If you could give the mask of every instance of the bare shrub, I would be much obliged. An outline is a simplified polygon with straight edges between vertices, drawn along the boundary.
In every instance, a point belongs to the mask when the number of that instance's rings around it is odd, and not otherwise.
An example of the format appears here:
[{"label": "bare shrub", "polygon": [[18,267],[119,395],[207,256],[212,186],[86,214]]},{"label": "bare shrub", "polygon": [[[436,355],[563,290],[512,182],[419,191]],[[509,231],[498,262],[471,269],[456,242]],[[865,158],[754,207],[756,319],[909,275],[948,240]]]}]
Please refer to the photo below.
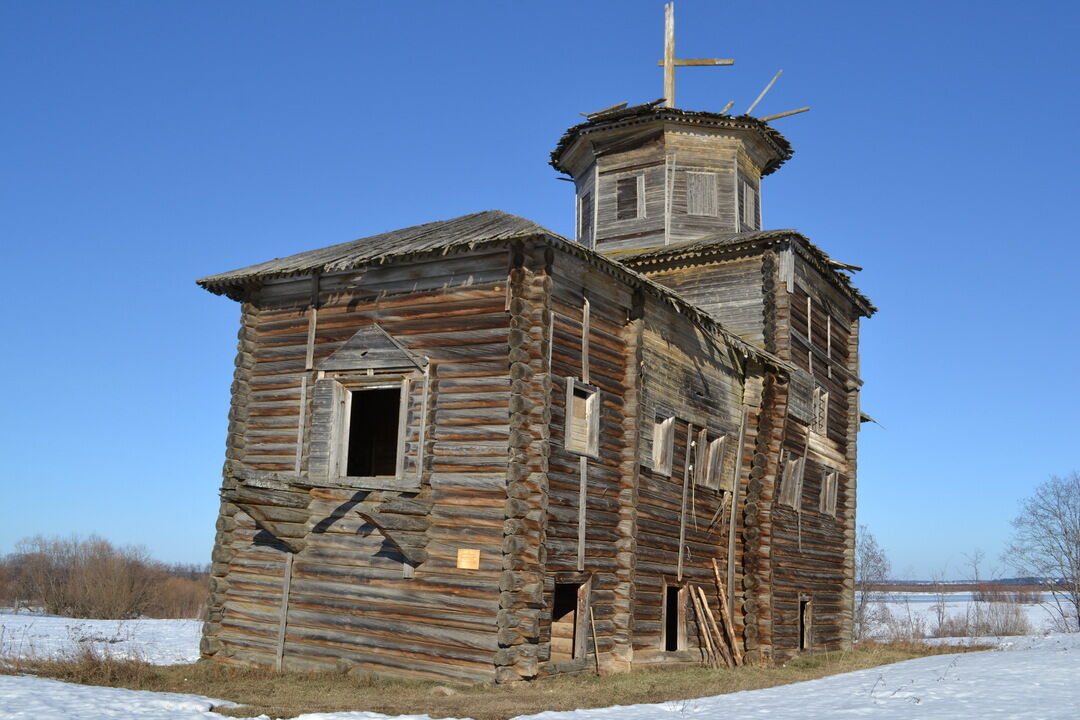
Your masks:
[{"label": "bare shrub", "polygon": [[15,552],[4,559],[7,594],[16,598],[18,602],[39,606],[48,613],[73,617],[119,619],[150,615],[157,617],[195,617],[205,603],[206,573],[195,566],[179,566],[173,571],[167,566],[150,558],[145,549],[134,546],[115,546],[102,538],[92,535],[87,538],[49,538],[38,536],[20,541],[16,546]]},{"label": "bare shrub", "polygon": [[1007,600],[993,602],[974,602],[962,613],[958,613],[945,617],[943,621],[939,621],[932,631],[933,637],[978,637],[1023,635],[1032,634],[1034,631],[1021,605]]},{"label": "bare shrub", "polygon": [[1080,630],[1080,473],[1074,472],[1064,477],[1054,476],[1034,489],[1033,494],[1022,503],[1021,512],[1012,522],[1015,532],[1014,539],[1007,553],[1018,570],[1047,579],[1046,590],[1052,594],[1057,615],[1062,624],[1074,632]]},{"label": "bare shrub", "polygon": [[854,639],[859,640],[871,636],[876,628],[881,626],[888,619],[888,611],[884,604],[885,594],[879,589],[887,581],[891,570],[890,563],[883,548],[879,546],[875,538],[865,526],[860,525],[857,530],[855,554],[855,578],[856,592],[853,616],[853,625]]}]

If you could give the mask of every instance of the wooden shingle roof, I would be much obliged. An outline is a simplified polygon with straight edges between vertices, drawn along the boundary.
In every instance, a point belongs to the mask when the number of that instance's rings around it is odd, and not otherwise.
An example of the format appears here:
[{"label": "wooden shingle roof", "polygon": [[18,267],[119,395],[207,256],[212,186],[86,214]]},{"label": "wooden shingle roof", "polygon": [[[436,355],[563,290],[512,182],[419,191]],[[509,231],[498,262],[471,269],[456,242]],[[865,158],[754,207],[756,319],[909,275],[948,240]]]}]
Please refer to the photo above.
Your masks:
[{"label": "wooden shingle roof", "polygon": [[675,262],[692,262],[706,259],[712,256],[737,252],[740,247],[757,247],[771,244],[792,243],[801,250],[803,256],[826,277],[831,279],[835,287],[855,303],[868,318],[878,309],[853,284],[849,275],[840,270],[850,266],[835,261],[800,232],[790,229],[778,229],[732,233],[717,233],[697,239],[654,248],[623,251],[613,254],[614,259],[637,271],[648,272],[648,267]]},{"label": "wooden shingle roof", "polygon": [[492,210],[404,228],[271,260],[235,270],[197,279],[197,284],[213,293],[227,295],[238,300],[239,291],[243,286],[271,278],[308,274],[313,272],[326,273],[346,270],[374,263],[381,263],[411,255],[453,250],[461,247],[555,233],[525,218],[501,211]]}]

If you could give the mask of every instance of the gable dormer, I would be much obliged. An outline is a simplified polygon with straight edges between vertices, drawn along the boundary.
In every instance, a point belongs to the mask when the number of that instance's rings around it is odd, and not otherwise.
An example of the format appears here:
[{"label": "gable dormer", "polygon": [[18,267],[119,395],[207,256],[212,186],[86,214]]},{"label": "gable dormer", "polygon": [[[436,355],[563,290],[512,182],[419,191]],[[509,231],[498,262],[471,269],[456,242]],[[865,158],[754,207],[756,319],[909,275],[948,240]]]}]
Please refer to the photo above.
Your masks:
[{"label": "gable dormer", "polygon": [[576,190],[576,240],[604,252],[657,247],[720,232],[741,232],[761,229],[761,179],[778,168],[793,152],[785,137],[757,118],[678,110],[653,103],[594,115],[588,121],[567,130],[552,155],[551,165],[573,178]]}]

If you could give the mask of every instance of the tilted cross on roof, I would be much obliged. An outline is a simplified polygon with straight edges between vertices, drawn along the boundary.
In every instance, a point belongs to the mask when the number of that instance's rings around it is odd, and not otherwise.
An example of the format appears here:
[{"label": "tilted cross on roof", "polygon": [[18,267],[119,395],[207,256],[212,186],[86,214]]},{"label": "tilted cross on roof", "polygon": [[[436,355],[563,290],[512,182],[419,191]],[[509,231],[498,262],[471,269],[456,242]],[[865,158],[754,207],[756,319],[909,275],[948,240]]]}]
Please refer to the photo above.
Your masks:
[{"label": "tilted cross on roof", "polygon": [[735,61],[731,59],[706,58],[702,59],[675,59],[674,2],[665,3],[665,29],[664,58],[657,63],[664,68],[664,95],[666,107],[675,107],[675,67],[680,66],[724,66],[733,65]]}]

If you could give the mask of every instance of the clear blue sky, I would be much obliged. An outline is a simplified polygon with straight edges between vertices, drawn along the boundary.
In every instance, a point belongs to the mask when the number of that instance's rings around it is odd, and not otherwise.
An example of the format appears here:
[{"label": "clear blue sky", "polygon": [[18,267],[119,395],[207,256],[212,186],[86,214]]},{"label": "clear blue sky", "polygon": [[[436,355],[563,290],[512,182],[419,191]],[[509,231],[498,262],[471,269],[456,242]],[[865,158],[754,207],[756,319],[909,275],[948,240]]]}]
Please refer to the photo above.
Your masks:
[{"label": "clear blue sky", "polygon": [[[195,287],[196,277],[390,229],[497,207],[566,234],[572,233],[572,190],[546,165],[549,150],[581,111],[661,96],[662,1],[618,2],[449,3],[275,2],[8,2],[0,5],[0,262],[3,268],[1,448],[0,554],[25,535],[96,532],[120,543],[141,543],[165,561],[207,562],[212,544],[239,306]],[[1064,2],[747,3],[680,0],[676,8],[680,57],[734,57],[735,67],[679,70],[679,107],[715,111],[734,99],[742,112],[778,68],[786,72],[756,112],[761,116],[810,104],[812,112],[774,122],[795,146],[795,158],[763,184],[764,225],[800,229],[839,260],[866,266],[855,280],[882,310],[863,326],[864,409],[885,426],[866,425],[860,439],[859,518],[889,551],[897,576],[966,575],[963,554],[981,548],[996,565],[1019,500],[1048,475],[1078,469],[1077,194],[1078,6]]]}]

